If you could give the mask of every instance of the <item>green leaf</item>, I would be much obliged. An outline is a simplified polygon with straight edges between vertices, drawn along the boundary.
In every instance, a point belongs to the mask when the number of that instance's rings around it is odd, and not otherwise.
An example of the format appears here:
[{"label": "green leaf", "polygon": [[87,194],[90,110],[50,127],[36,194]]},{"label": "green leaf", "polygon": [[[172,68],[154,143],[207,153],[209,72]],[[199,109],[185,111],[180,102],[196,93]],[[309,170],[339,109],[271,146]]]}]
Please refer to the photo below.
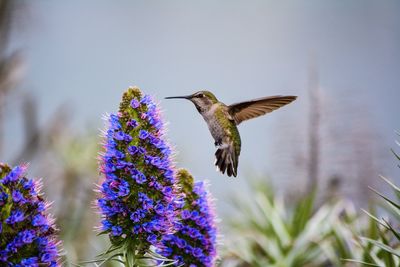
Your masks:
[{"label": "green leaf", "polygon": [[294,212],[292,224],[292,235],[294,236],[298,236],[299,234],[304,228],[312,215],[314,205],[315,197],[315,191],[312,192],[312,193],[300,200],[297,206],[295,207]]},{"label": "green leaf", "polygon": [[[385,222],[383,221],[382,221],[367,211],[363,209],[361,209],[362,211],[368,215],[371,219],[384,227],[389,230],[389,228]],[[374,228],[376,228],[376,225],[371,226]]]},{"label": "green leaf", "polygon": [[398,155],[392,148],[391,151],[398,160],[400,160],[400,155]]},{"label": "green leaf", "polygon": [[[385,265],[388,266],[395,266],[394,259],[393,261],[392,255],[389,251],[388,253],[385,253],[383,260],[385,261]],[[382,240],[382,244],[387,246],[388,247],[389,247],[389,243],[386,238],[384,232],[381,232],[380,236]]]},{"label": "green leaf", "polygon": [[381,175],[379,175],[379,177],[392,187],[395,191],[400,192],[400,188],[395,185],[395,184],[385,177]]},{"label": "green leaf", "polygon": [[369,238],[361,237],[361,239],[371,243],[390,253],[395,256],[400,257],[400,252],[380,242]]},{"label": "green leaf", "polygon": [[344,261],[357,263],[369,266],[381,267],[381,266],[376,264],[370,263],[363,261],[356,260],[352,259],[341,259]]},{"label": "green leaf", "polygon": [[385,196],[371,187],[368,188],[377,194],[389,203],[396,207],[396,208],[400,210],[400,206]]}]

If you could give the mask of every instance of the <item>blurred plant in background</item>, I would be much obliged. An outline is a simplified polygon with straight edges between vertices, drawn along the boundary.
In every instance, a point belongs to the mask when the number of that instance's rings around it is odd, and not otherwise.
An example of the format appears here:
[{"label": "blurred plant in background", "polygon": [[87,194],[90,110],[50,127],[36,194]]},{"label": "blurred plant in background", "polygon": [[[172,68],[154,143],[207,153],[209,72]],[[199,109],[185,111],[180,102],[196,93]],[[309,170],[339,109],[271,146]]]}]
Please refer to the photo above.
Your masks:
[{"label": "blurred plant in background", "polygon": [[70,263],[77,262],[94,256],[95,251],[101,251],[108,243],[100,237],[96,237],[94,230],[94,226],[98,224],[99,218],[93,214],[93,204],[95,196],[93,189],[98,179],[97,164],[96,155],[100,149],[99,140],[95,133],[90,132],[83,134],[74,134],[69,132],[67,128],[61,127],[50,131],[46,152],[42,155],[42,159],[37,163],[43,171],[41,172],[46,179],[46,186],[48,197],[55,202],[54,210],[57,224],[60,228],[60,236],[64,243],[66,261]]},{"label": "blurred plant in background", "polygon": [[281,197],[276,196],[269,185],[261,183],[251,185],[255,201],[247,201],[243,199],[232,199],[232,203],[241,213],[240,218],[232,218],[230,222],[229,235],[225,242],[227,246],[223,260],[222,266],[327,266],[342,266],[339,253],[346,253],[352,236],[351,232],[347,231],[341,232],[341,241],[345,242],[343,250],[336,250],[338,228],[345,230],[341,225],[353,222],[356,215],[354,207],[350,203],[343,201],[337,201],[317,207],[315,201],[315,191],[295,202],[294,206],[287,206]]},{"label": "blurred plant in background", "polygon": [[[365,116],[370,108],[366,103],[360,100],[359,96],[348,91],[343,95],[332,95],[331,91],[324,87],[324,80],[320,80],[320,69],[318,68],[316,55],[311,54],[308,72],[307,91],[301,99],[309,108],[300,118],[295,114],[282,114],[290,116],[280,121],[275,128],[277,132],[272,136],[276,139],[273,142],[275,156],[270,164],[278,166],[272,170],[274,182],[279,181],[280,190],[290,195],[300,195],[304,192],[316,191],[318,200],[328,198],[333,195],[351,200],[358,206],[368,207],[368,203],[374,196],[368,186],[376,186],[377,176],[387,165],[389,157],[384,148],[384,141],[379,133],[379,124],[373,120],[373,116]],[[281,129],[292,129],[284,134],[280,135]],[[294,179],[297,183],[296,187],[291,186]],[[296,177],[291,180],[286,177]]]},{"label": "blurred plant in background", "polygon": [[6,1],[2,0],[0,3],[0,153],[2,152],[4,145],[4,133],[3,129],[5,117],[4,112],[7,98],[15,89],[19,81],[21,74],[22,60],[19,51],[11,51],[8,49],[14,18],[16,15],[16,9],[19,4],[14,1]]},{"label": "blurred plant in background", "polygon": [[[315,191],[296,200],[289,201],[289,205],[280,197],[274,194],[274,190],[266,183],[253,183],[251,189],[254,194],[254,199],[235,198],[231,200],[234,206],[241,215],[240,218],[231,218],[227,237],[225,242],[226,246],[221,266],[350,266],[398,266],[400,255],[400,233],[398,229],[400,225],[400,189],[386,178],[381,177],[392,188],[398,200],[394,201],[373,189],[385,201],[382,206],[393,222],[389,222],[388,218],[379,219],[374,205],[372,204],[369,212],[365,211],[368,216],[359,213],[351,202],[335,197],[323,200],[319,205],[315,200]],[[396,158],[400,160],[400,156],[395,153]]]},{"label": "blurred plant in background", "polygon": [[[389,216],[379,219],[379,216],[369,212],[365,211],[368,215],[370,219],[370,226],[367,232],[362,234],[359,239],[359,243],[363,250],[362,256],[351,261],[370,266],[399,266],[400,262],[400,229],[399,231],[400,223],[400,188],[385,177],[381,176],[382,180],[388,184],[392,190],[396,199],[394,200],[387,196],[371,188],[383,201],[380,205],[387,213]],[[393,151],[396,158],[400,161],[400,157],[397,153]]]},{"label": "blurred plant in background", "polygon": [[[59,235],[63,242],[63,246],[67,263],[93,257],[95,252],[103,249],[107,245],[106,240],[96,237],[93,228],[97,223],[97,218],[91,214],[91,205],[94,199],[93,184],[98,180],[96,155],[99,150],[99,140],[97,131],[92,131],[89,127],[78,132],[70,127],[69,122],[73,113],[65,106],[59,107],[57,111],[46,121],[40,126],[38,119],[38,105],[35,97],[29,94],[20,92],[18,86],[22,78],[23,60],[20,51],[9,50],[11,35],[16,23],[21,17],[25,17],[26,3],[7,0],[0,0],[0,7],[0,143],[0,153],[4,158],[5,154],[14,165],[24,162],[31,162],[31,172],[37,172],[43,179],[44,190],[53,203],[51,209],[60,230]],[[22,145],[18,151],[4,153],[4,145],[10,140],[5,140],[4,126],[18,114],[22,114]],[[15,138],[20,135],[14,132],[11,138]],[[7,117],[5,113],[14,115]]]}]

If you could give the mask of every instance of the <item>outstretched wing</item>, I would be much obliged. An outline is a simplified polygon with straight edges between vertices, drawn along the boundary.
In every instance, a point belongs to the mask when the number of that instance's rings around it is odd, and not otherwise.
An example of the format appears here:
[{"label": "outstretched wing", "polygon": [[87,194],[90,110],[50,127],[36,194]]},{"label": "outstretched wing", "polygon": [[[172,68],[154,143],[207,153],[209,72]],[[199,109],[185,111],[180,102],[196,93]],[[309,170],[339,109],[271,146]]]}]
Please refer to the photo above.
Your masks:
[{"label": "outstretched wing", "polygon": [[281,107],[290,103],[295,100],[298,96],[273,96],[269,97],[261,98],[244,102],[236,103],[228,106],[228,110],[237,125],[243,121],[257,117],[273,111]]}]

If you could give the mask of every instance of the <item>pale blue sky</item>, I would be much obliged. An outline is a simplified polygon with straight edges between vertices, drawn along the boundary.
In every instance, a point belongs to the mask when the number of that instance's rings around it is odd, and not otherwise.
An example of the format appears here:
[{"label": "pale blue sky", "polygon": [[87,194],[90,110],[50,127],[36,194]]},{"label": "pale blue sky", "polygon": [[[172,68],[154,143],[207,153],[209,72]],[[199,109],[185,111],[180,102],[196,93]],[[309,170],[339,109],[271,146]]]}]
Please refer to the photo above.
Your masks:
[{"label": "pale blue sky", "polygon": [[[211,89],[225,104],[267,95],[290,94],[299,95],[297,102],[269,116],[245,123],[240,128],[243,144],[239,170],[239,179],[231,180],[215,172],[213,165],[214,147],[206,126],[192,104],[181,101],[161,101],[169,127],[169,138],[180,153],[178,165],[188,167],[197,177],[210,179],[218,199],[224,198],[226,192],[231,193],[241,186],[246,173],[276,173],[285,166],[286,158],[294,156],[274,152],[276,136],[284,143],[286,134],[294,131],[307,121],[307,78],[311,55],[316,61],[320,75],[320,84],[331,105],[328,110],[342,112],[354,103],[356,109],[361,106],[383,140],[382,152],[394,145],[394,130],[399,129],[400,65],[400,1],[310,1],[117,1],[97,1],[26,1],[26,11],[14,40],[14,47],[22,50],[26,60],[26,74],[20,90],[33,92],[39,100],[41,121],[45,121],[59,105],[66,103],[71,107],[76,127],[88,125],[102,127],[101,114],[116,111],[122,92],[130,85],[137,85],[144,91],[161,99],[166,96],[192,93],[200,89]],[[7,132],[9,139],[18,127],[17,118]],[[347,107],[343,108],[340,99],[345,99]],[[280,177],[289,181],[294,177]],[[352,126],[346,123],[344,128]]]}]

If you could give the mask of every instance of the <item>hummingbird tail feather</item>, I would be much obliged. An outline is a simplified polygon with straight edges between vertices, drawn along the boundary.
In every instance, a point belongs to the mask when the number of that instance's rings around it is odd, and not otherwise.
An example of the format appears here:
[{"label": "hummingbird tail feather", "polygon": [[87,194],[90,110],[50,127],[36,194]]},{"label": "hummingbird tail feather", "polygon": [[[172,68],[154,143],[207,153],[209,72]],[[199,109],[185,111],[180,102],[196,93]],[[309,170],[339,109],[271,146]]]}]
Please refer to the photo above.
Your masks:
[{"label": "hummingbird tail feather", "polygon": [[232,175],[236,178],[237,174],[238,158],[234,149],[233,145],[226,145],[224,146],[220,146],[215,153],[216,159],[215,165],[216,165],[222,174],[225,174],[225,170],[230,178]]}]

